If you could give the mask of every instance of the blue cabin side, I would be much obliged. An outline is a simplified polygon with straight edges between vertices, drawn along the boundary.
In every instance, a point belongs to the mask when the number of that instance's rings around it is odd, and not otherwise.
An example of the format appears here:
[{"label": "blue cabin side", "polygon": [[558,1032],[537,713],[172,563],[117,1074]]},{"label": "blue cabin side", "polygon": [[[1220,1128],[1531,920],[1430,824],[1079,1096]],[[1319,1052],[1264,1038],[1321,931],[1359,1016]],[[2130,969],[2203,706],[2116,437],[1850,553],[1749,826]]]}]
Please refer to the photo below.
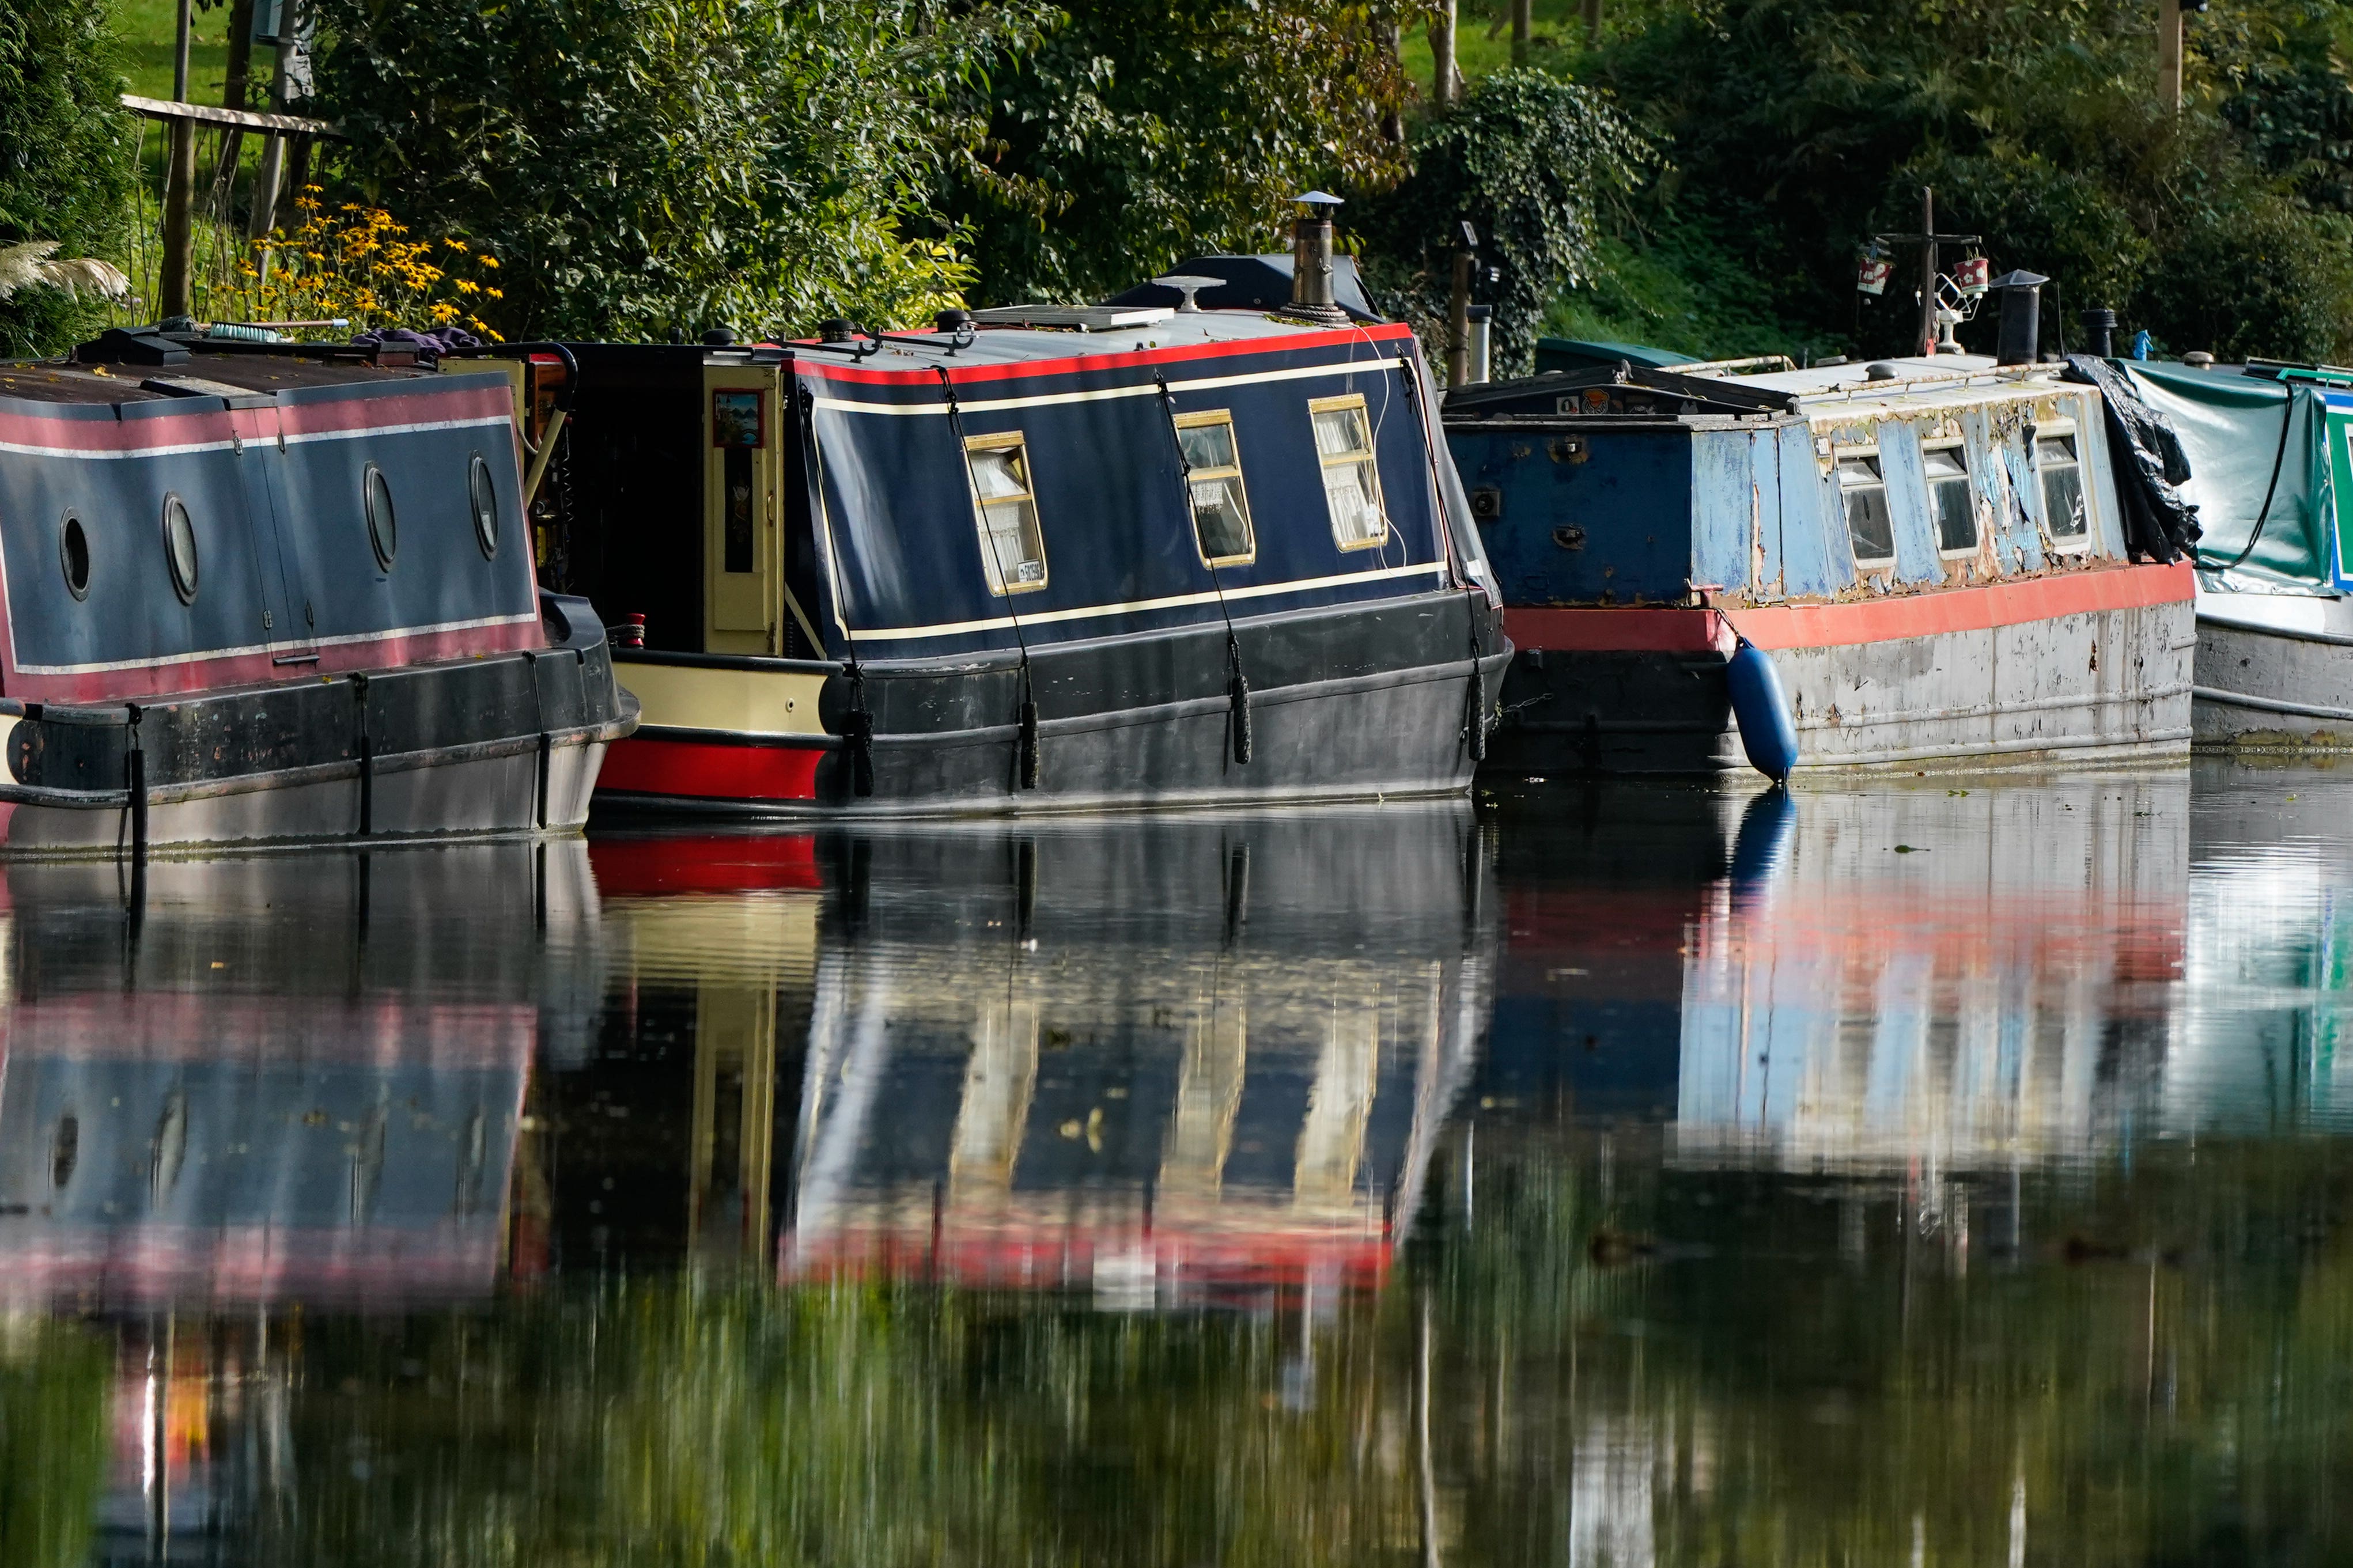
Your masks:
[{"label": "blue cabin side", "polygon": [[[1559,413],[1576,402],[1547,378],[1484,390],[1479,402],[1447,405],[1447,436],[1508,605],[1518,607],[1772,604],[1834,601],[1966,586],[2126,560],[2123,521],[2097,392],[2091,387],[2016,376],[1820,396],[1788,394],[1784,411],[1769,413]],[[1965,480],[1968,519],[1950,511],[1940,537],[1930,471],[1942,492]],[[2053,519],[2052,507],[2081,493],[2080,528]],[[1736,378],[1732,386],[1793,377]]]}]

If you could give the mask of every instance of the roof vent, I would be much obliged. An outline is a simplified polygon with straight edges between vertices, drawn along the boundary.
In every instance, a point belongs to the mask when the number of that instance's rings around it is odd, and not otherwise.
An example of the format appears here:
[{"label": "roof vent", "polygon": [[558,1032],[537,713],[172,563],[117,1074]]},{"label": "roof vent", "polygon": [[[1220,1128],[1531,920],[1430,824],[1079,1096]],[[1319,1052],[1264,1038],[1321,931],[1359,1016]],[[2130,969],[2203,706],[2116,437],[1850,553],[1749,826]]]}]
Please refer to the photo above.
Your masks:
[{"label": "roof vent", "polygon": [[726,347],[733,345],[737,341],[733,331],[724,326],[706,330],[702,336],[702,345],[709,347]]},{"label": "roof vent", "polygon": [[836,318],[826,320],[818,324],[818,340],[827,343],[848,343],[856,342],[858,337],[857,325],[846,319]]},{"label": "roof vent", "polygon": [[187,346],[163,335],[160,329],[135,329],[111,328],[94,340],[77,346],[72,356],[77,363],[151,365],[184,364],[190,359]]},{"label": "roof vent", "polygon": [[1333,289],[1334,248],[1333,210],[1342,204],[1342,199],[1319,191],[1311,191],[1293,198],[1301,209],[1294,228],[1293,275],[1289,313],[1332,325],[1345,325],[1349,318],[1335,302]]},{"label": "roof vent", "polygon": [[1865,368],[1864,374],[1866,381],[1892,381],[1899,379],[1901,374],[1897,366],[1888,361],[1870,363]]},{"label": "roof vent", "polygon": [[975,324],[974,318],[969,310],[958,308],[939,310],[935,316],[935,327],[940,332],[954,333],[967,330]]}]

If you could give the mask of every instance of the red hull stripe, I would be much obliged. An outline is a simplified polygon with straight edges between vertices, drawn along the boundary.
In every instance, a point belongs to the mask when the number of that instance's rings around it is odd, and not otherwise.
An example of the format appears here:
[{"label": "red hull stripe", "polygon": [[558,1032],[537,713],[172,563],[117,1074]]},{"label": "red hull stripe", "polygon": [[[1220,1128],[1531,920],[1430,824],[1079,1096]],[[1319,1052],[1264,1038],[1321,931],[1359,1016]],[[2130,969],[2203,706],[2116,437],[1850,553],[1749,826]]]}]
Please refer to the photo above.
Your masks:
[{"label": "red hull stripe", "polygon": [[824,749],[818,746],[731,745],[631,737],[616,742],[608,750],[596,790],[709,800],[807,801],[815,799],[815,772]]},{"label": "red hull stripe", "polygon": [[67,418],[19,412],[24,405],[0,408],[0,447],[81,455],[123,455],[227,443],[232,438],[274,440],[281,429],[288,437],[357,435],[385,427],[512,418],[512,395],[497,385],[433,389],[387,395],[267,407],[165,414],[125,419]]},{"label": "red hull stripe", "polygon": [[[985,364],[950,371],[951,381],[963,384],[1084,371],[1128,369],[1244,354],[1282,353],[1357,344],[1377,344],[1409,340],[1411,328],[1401,324],[1387,324],[1354,329],[1314,331],[1126,353]],[[939,379],[934,371],[886,371],[803,358],[795,363],[799,374],[838,381],[874,384],[937,386]]]},{"label": "red hull stripe", "polygon": [[[535,615],[509,622],[429,632],[392,632],[372,638],[312,647],[290,641],[273,650],[65,673],[26,673],[9,667],[5,677],[9,696],[44,701],[115,700],[287,681],[356,670],[369,670],[545,647],[544,630]],[[317,661],[280,666],[274,658],[314,654]]]},{"label": "red hull stripe", "polygon": [[652,897],[697,893],[730,893],[779,889],[819,890],[822,887],[812,835],[804,833],[592,840],[588,854],[600,895],[607,897]]},{"label": "red hull stripe", "polygon": [[1853,646],[2027,624],[2071,615],[2189,602],[2195,591],[2191,567],[2187,562],[2108,568],[1862,602],[1718,610],[1683,607],[1517,608],[1505,610],[1506,633],[1519,648],[1569,651],[1696,652],[1729,650],[1733,630],[1765,649]]}]

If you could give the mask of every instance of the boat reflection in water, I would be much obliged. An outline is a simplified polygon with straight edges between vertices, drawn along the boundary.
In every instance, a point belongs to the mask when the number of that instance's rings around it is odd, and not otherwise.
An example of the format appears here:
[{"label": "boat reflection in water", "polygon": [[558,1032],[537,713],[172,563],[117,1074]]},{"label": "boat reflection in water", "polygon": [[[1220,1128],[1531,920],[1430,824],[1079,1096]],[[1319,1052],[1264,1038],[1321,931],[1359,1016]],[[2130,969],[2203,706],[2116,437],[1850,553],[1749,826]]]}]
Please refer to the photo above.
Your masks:
[{"label": "boat reflection in water", "polygon": [[1229,1287],[1377,1282],[1418,1205],[1423,1176],[1485,1020],[1493,938],[1479,921],[1485,858],[1467,807],[1394,807],[1353,826],[1304,816],[1169,821],[1113,832],[1101,826],[857,838],[836,847],[856,868],[840,931],[820,957],[796,1135],[794,1196],[781,1266],[788,1279],[882,1269],[985,1284],[1090,1288],[1105,1304],[1150,1305]]}]

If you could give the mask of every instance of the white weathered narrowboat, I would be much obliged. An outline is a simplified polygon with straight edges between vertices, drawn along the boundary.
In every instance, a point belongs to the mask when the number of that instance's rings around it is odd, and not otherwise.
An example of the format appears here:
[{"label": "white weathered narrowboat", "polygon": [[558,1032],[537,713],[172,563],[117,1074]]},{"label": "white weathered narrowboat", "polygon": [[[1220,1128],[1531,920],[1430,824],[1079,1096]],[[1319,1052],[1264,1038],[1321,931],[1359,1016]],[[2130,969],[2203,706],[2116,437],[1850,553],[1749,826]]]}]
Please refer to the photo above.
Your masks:
[{"label": "white weathered narrowboat", "polygon": [[944,313],[936,331],[867,336],[840,322],[824,340],[753,346],[573,345],[580,369],[557,549],[608,623],[643,626],[643,643],[616,655],[646,722],[607,762],[599,803],[788,816],[1022,812],[1430,794],[1467,788],[1506,657],[1495,596],[1437,424],[1430,378],[1410,331],[1310,300],[1289,311],[1096,305]]},{"label": "white weathered narrowboat", "polygon": [[2198,507],[2202,533],[2197,555],[2195,740],[2203,746],[2339,749],[2353,745],[2353,370],[2263,362],[2220,366],[2124,360],[2115,363],[2174,430],[2189,473],[2181,489]]},{"label": "white weathered narrowboat", "polygon": [[513,376],[505,365],[419,365],[412,350],[242,343],[117,329],[60,361],[0,363],[0,850],[98,850],[117,847],[579,828],[604,748],[630,726],[599,626],[586,602],[539,592],[524,512]]},{"label": "white weathered narrowboat", "polygon": [[1573,772],[1705,773],[1742,765],[1725,669],[1741,641],[1765,650],[1780,674],[1803,767],[2161,755],[2186,752],[2190,734],[2191,569],[2134,488],[2142,481],[2097,387],[2063,379],[2058,367],[1950,355],[1745,374],[1694,374],[1628,365],[1464,388],[1448,395],[1444,425],[1504,594],[1507,631],[1516,648],[1489,766],[1514,776]]}]

